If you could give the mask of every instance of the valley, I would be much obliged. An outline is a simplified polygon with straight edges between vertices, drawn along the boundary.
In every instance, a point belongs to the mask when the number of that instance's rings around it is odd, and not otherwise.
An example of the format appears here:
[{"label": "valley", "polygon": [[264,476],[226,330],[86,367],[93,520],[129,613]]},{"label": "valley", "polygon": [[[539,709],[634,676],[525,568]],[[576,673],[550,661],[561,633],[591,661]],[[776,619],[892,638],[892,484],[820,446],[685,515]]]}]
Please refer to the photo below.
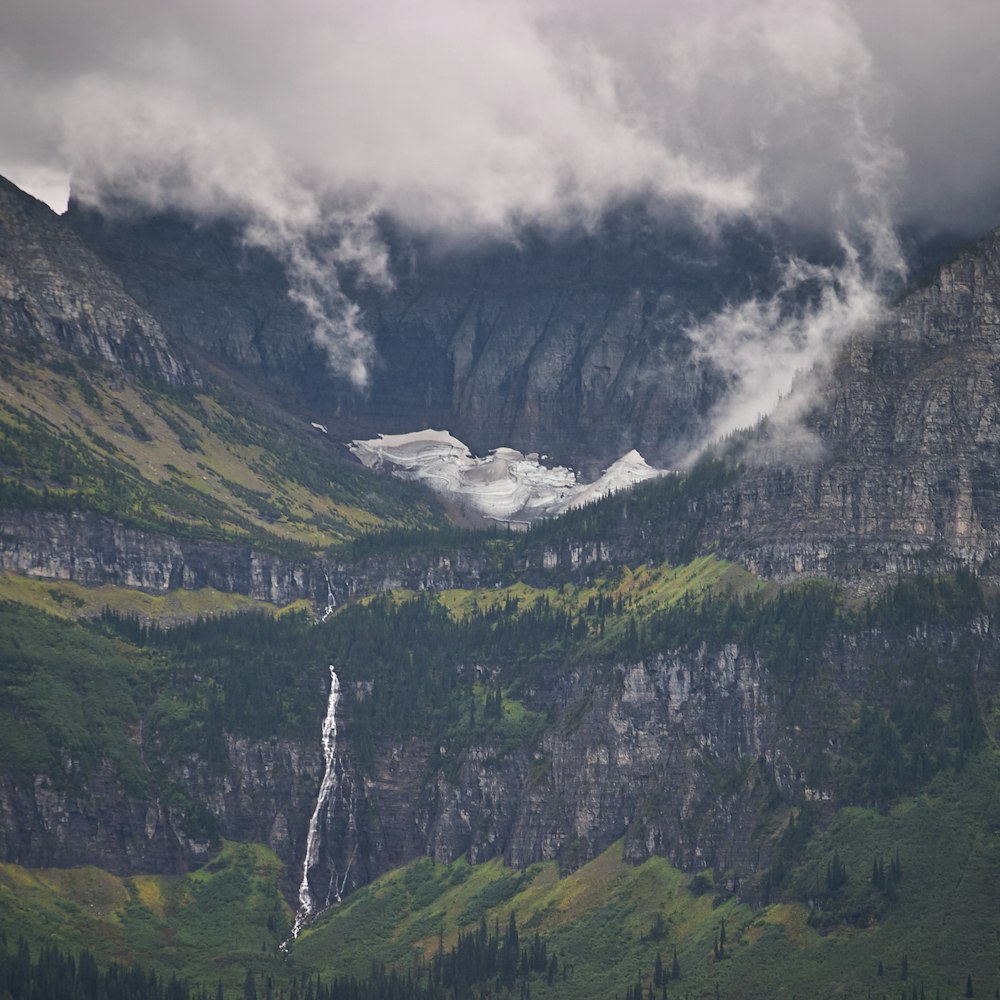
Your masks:
[{"label": "valley", "polygon": [[[684,362],[683,323],[665,324],[665,291],[616,257],[624,235],[585,238],[595,283],[573,293],[583,253],[574,239],[456,270],[438,256],[392,292],[358,291],[378,319],[386,365],[365,397],[321,375],[265,256],[238,267],[223,229],[197,230],[174,218],[116,227],[78,209],[58,218],[11,186],[0,188],[0,375],[0,941],[0,990],[50,971],[71,954],[73,970],[138,964],[176,994],[410,1000],[513,996],[606,998],[963,995],[969,976],[980,996],[999,989],[995,897],[1000,670],[995,396],[1000,284],[996,235],[961,253],[867,330],[846,340],[790,419],[787,408],[713,444],[697,460],[666,476],[635,459],[575,494],[631,445],[676,458],[709,423],[721,375]],[[526,323],[541,339],[503,350],[543,358],[548,340],[595,335],[576,323],[600,302],[617,358],[609,387],[559,411],[562,376],[526,360],[520,397],[486,361]],[[431,391],[445,375],[429,369],[398,393],[413,330],[454,310],[449,403]],[[462,528],[433,490],[365,466],[426,466],[488,502],[478,514],[528,525]],[[643,402],[626,377],[673,337],[658,357],[672,372]],[[252,352],[246,308],[270,299],[285,341],[264,323]],[[646,232],[640,256],[659,275],[665,235]],[[545,444],[581,473],[532,464]],[[596,345],[574,353],[573,378],[589,378]],[[447,418],[449,432],[415,435],[416,417]],[[687,310],[711,310],[710,282],[696,285]],[[540,334],[517,309],[552,311]],[[541,501],[509,473],[523,462]],[[206,270],[185,277],[177,249]],[[535,410],[536,378],[555,395]]]}]

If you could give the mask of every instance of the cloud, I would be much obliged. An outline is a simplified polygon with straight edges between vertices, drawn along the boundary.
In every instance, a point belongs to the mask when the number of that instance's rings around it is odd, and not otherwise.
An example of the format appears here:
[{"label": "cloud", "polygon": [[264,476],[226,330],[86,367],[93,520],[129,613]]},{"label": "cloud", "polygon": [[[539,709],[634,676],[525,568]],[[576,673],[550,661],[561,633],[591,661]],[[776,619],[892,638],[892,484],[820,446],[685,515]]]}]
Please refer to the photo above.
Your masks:
[{"label": "cloud", "polygon": [[774,296],[751,299],[725,309],[687,331],[697,359],[710,362],[728,383],[728,388],[708,416],[708,429],[680,465],[689,464],[706,444],[738,430],[751,428],[770,416],[765,457],[769,461],[814,455],[820,445],[801,424],[799,419],[814,401],[821,367],[836,348],[854,334],[873,327],[884,314],[885,306],[878,274],[865,267],[858,250],[844,240],[839,264],[815,265],[794,257],[786,262],[780,288]]},{"label": "cloud", "polygon": [[[371,342],[335,277],[346,267],[373,283],[392,280],[371,219],[388,211],[405,225],[440,236],[513,238],[525,223],[592,226],[609,207],[638,196],[679,208],[710,233],[722,220],[781,220],[797,231],[844,235],[879,272],[899,271],[893,222],[902,215],[936,226],[947,216],[972,227],[996,193],[1000,69],[990,55],[1000,41],[1000,16],[991,5],[960,0],[970,17],[952,19],[921,0],[864,4],[857,0],[633,0],[612,7],[602,0],[292,0],[281,6],[259,0],[177,0],[157,7],[116,0],[70,5],[53,0],[8,0],[0,13],[0,170],[32,179],[42,170],[69,172],[82,199],[106,203],[108,191],[145,206],[241,219],[248,238],[278,252],[335,366],[363,385],[371,360]],[[953,155],[956,147],[973,151],[974,164]]]}]

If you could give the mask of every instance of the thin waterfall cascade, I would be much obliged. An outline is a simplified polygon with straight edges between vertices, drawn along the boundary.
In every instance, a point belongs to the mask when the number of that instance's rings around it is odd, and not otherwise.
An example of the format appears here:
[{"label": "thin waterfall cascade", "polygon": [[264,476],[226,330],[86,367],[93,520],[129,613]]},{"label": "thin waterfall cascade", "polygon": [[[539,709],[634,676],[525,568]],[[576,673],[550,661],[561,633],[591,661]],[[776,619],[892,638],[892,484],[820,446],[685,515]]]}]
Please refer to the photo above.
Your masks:
[{"label": "thin waterfall cascade", "polygon": [[327,709],[322,728],[322,746],[324,758],[324,772],[308,828],[301,880],[298,895],[299,904],[289,940],[294,940],[312,918],[334,902],[339,902],[345,888],[356,848],[356,836],[353,852],[341,877],[335,867],[331,862],[329,883],[324,899],[317,899],[310,883],[310,873],[320,864],[320,853],[324,832],[330,828],[337,802],[341,801],[345,807],[348,832],[356,835],[356,791],[337,755],[337,709],[340,698],[340,682],[332,664],[329,668],[331,680]]},{"label": "thin waterfall cascade", "polygon": [[327,603],[321,618],[321,622],[325,622],[334,612],[337,606],[336,599],[332,589],[332,585],[328,574],[324,572],[327,594]]}]

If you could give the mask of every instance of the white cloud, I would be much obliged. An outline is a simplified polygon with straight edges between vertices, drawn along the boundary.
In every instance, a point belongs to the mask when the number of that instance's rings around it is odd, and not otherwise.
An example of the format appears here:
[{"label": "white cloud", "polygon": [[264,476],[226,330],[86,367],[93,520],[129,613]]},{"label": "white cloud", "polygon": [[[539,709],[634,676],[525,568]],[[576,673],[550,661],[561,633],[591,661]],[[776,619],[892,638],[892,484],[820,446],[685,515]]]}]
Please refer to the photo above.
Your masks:
[{"label": "white cloud", "polygon": [[[786,263],[781,288],[773,297],[751,299],[725,309],[687,331],[698,359],[710,361],[728,382],[728,390],[709,415],[709,426],[703,438],[685,460],[691,461],[704,443],[755,425],[763,418],[772,414],[771,458],[782,457],[782,451],[801,453],[809,441],[797,420],[813,401],[816,367],[829,358],[834,350],[850,336],[871,327],[882,317],[885,306],[879,291],[879,281],[863,265],[856,249],[846,242],[842,245],[843,259],[839,265],[818,266],[795,258]],[[788,394],[797,375],[794,394]]]},{"label": "white cloud", "polygon": [[[0,161],[27,179],[71,171],[80,196],[98,202],[111,190],[149,206],[240,218],[249,238],[279,252],[335,366],[363,384],[371,359],[371,344],[352,305],[341,294],[335,273],[348,263],[371,281],[389,281],[370,219],[385,210],[407,225],[437,234],[511,237],[524,222],[591,224],[610,206],[637,195],[679,206],[709,231],[723,218],[774,219],[819,233],[842,232],[881,272],[900,269],[893,225],[901,200],[917,191],[925,201],[909,215],[937,221],[960,201],[966,226],[997,192],[1000,61],[988,57],[1000,42],[1000,7],[963,0],[970,17],[951,20],[924,0],[863,5],[860,0],[633,0],[613,6],[600,0],[292,0],[281,6],[261,0],[178,0],[155,7],[119,0],[70,5],[54,0],[7,0],[0,12]],[[975,164],[953,154],[956,147],[975,152]]]}]

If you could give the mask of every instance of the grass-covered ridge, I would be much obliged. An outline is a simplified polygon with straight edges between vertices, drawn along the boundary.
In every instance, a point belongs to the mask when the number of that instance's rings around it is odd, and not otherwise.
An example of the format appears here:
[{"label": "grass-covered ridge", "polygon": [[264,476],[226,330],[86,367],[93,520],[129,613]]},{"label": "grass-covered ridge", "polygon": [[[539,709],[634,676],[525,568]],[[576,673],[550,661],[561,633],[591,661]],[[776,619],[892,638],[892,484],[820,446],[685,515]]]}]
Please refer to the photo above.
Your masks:
[{"label": "grass-covered ridge", "polygon": [[445,522],[430,494],[409,484],[371,474],[340,453],[338,447],[306,422],[292,418],[272,402],[231,392],[221,376],[202,392],[172,392],[138,382],[112,380],[69,359],[45,368],[14,355],[2,358],[4,391],[0,404],[0,503],[3,507],[94,511],[138,527],[195,537],[250,542],[266,548],[306,555],[362,533],[393,527],[423,528]]},{"label": "grass-covered ridge", "polygon": [[250,968],[259,977],[287,975],[279,947],[290,926],[291,911],[278,890],[281,863],[266,847],[226,842],[207,867],[186,876],[138,876],[122,879],[95,868],[30,870],[13,864],[0,864],[0,932],[11,942],[23,935],[31,944],[50,943],[69,950],[89,949],[100,962],[139,963],[164,975],[175,974],[196,983],[213,985],[219,981],[235,996]]},{"label": "grass-covered ridge", "polygon": [[[960,774],[939,778],[886,813],[857,808],[841,810],[824,830],[815,830],[790,873],[789,890],[781,899],[757,909],[710,889],[712,872],[685,875],[657,856],[636,867],[624,861],[620,843],[565,878],[552,862],[513,872],[496,860],[472,868],[463,858],[446,867],[422,858],[353,894],[303,933],[285,958],[278,949],[292,916],[277,890],[279,864],[266,848],[228,843],[206,869],[188,876],[120,879],[94,869],[30,871],[15,865],[0,865],[0,932],[70,948],[88,947],[101,961],[138,961],[163,973],[177,973],[197,983],[223,981],[227,995],[239,995],[249,967],[260,984],[268,977],[286,997],[291,978],[318,973],[327,984],[340,975],[368,976],[373,961],[410,975],[423,964],[426,976],[440,947],[446,951],[482,923],[503,933],[514,914],[522,943],[529,946],[537,933],[556,960],[554,977],[530,969],[507,994],[490,980],[480,985],[492,996],[516,995],[523,981],[535,997],[599,999],[653,986],[659,956],[663,979],[653,996],[724,998],[913,996],[961,998],[971,975],[976,996],[990,997],[1000,984],[995,935],[995,874],[1000,864],[1000,807],[995,794],[1000,768],[995,749],[979,753]],[[900,875],[890,899],[871,883],[873,860],[896,862]],[[835,857],[846,880],[833,890],[826,880]]]},{"label": "grass-covered ridge", "polygon": [[0,600],[14,602],[36,608],[56,617],[72,619],[89,619],[99,617],[106,609],[144,621],[170,625],[205,617],[255,611],[279,615],[312,611],[311,603],[304,600],[280,607],[233,592],[224,592],[209,588],[194,590],[177,589],[163,594],[155,594],[115,585],[85,586],[69,581],[49,581],[31,578],[8,571],[0,571]]},{"label": "grass-covered ridge", "polygon": [[[668,976],[676,949],[681,978],[664,983],[668,996],[726,998],[907,996],[962,997],[970,973],[978,996],[991,996],[1000,983],[996,939],[995,878],[1000,866],[1000,803],[995,795],[1000,762],[992,749],[977,756],[960,774],[937,778],[922,795],[901,801],[888,813],[856,808],[841,810],[825,830],[815,832],[790,875],[790,888],[782,899],[756,910],[733,896],[704,890],[711,880],[681,873],[660,857],[635,867],[624,862],[619,844],[569,876],[561,879],[553,862],[515,874],[495,861],[472,869],[462,859],[447,867],[421,860],[356,893],[303,935],[295,947],[294,958],[329,975],[346,969],[362,974],[373,952],[406,968],[417,955],[428,957],[483,915],[490,927],[515,913],[523,937],[538,931],[569,971],[566,980],[531,979],[534,996],[596,998],[625,995],[626,988],[640,983],[644,996],[652,982],[658,954]],[[872,884],[873,861],[897,859],[902,874],[890,898]],[[834,891],[827,887],[827,874],[835,853],[847,879]]]},{"label": "grass-covered ridge", "polygon": [[438,599],[457,621],[472,615],[496,609],[512,598],[526,609],[541,599],[566,612],[596,614],[598,607],[627,607],[631,613],[641,615],[672,604],[686,597],[695,597],[710,593],[743,594],[759,588],[763,585],[751,574],[737,565],[708,555],[679,566],[643,564],[633,568],[626,565],[618,566],[585,583],[566,582],[547,587],[518,582],[506,587],[440,591]]}]

